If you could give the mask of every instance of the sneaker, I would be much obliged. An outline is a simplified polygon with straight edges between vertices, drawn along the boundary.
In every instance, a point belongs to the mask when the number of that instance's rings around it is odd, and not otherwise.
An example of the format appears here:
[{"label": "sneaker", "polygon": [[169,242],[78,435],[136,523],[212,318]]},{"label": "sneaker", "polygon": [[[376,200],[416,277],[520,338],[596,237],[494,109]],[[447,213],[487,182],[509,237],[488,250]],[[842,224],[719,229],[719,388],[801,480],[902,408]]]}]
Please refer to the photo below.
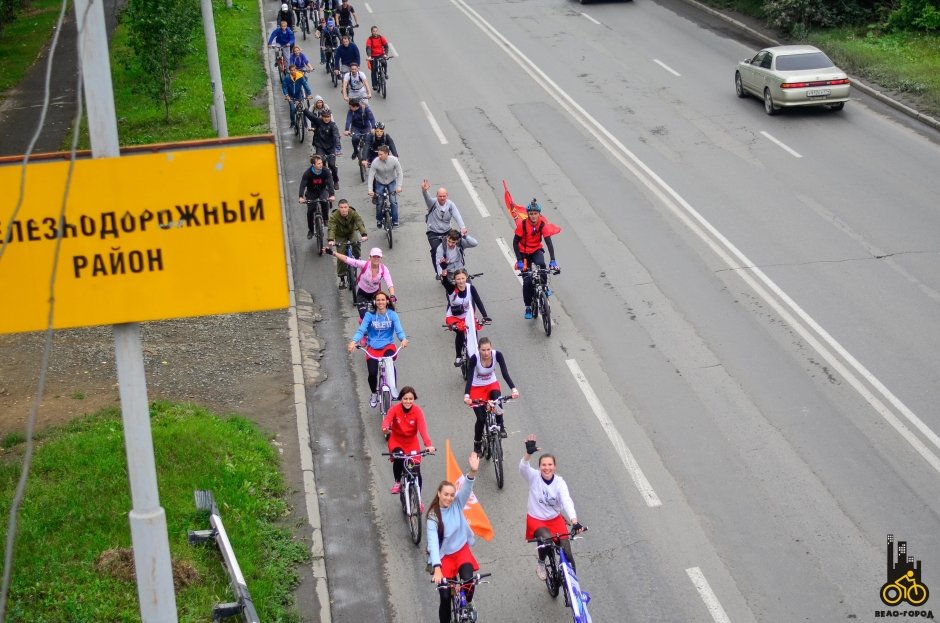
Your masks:
[{"label": "sneaker", "polygon": [[552,296],[553,293],[551,289],[550,288],[546,288],[545,290],[546,296]]},{"label": "sneaker", "polygon": [[343,290],[346,286],[346,281],[344,276],[338,278],[338,288]]},{"label": "sneaker", "polygon": [[499,428],[499,433],[498,433],[500,438],[505,439],[509,436],[506,430],[505,426],[501,425]]},{"label": "sneaker", "polygon": [[454,361],[454,367],[460,367],[462,363],[463,360],[462,357],[456,357]]},{"label": "sneaker", "polygon": [[539,560],[537,564],[536,571],[538,578],[544,582],[547,578],[547,570],[544,561]]},{"label": "sneaker", "polygon": [[355,161],[358,157],[358,153],[359,152],[355,151],[351,154],[351,159]]},{"label": "sneaker", "polygon": [[379,401],[378,394],[376,393],[372,393],[370,399],[370,407],[374,409],[378,406]]},{"label": "sneaker", "polygon": [[441,281],[441,276],[440,274],[436,274],[435,276],[435,280],[437,281]]},{"label": "sneaker", "polygon": [[340,181],[336,180],[333,185],[334,186],[334,190],[339,190],[340,188],[339,182]]},{"label": "sneaker", "polygon": [[527,306],[525,307],[524,318],[527,319],[532,319],[533,315],[531,306]]},{"label": "sneaker", "polygon": [[401,225],[397,222],[393,222],[393,228],[397,228]]},{"label": "sneaker", "polygon": [[314,235],[314,231],[312,230],[308,230],[307,237],[308,240],[312,239]]},{"label": "sneaker", "polygon": [[399,494],[401,487],[400,483],[399,482],[395,482],[391,488],[390,491],[391,494]]},{"label": "sneaker", "polygon": [[376,229],[380,229],[379,230],[383,229],[383,222],[377,221],[376,224]]}]

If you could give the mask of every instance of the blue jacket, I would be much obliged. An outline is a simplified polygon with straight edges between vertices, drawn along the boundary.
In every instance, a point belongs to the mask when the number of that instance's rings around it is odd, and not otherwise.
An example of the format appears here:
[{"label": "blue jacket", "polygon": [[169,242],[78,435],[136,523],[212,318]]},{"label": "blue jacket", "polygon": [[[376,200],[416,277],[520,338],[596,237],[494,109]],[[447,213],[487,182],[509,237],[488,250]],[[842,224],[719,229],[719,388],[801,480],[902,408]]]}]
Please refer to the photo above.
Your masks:
[{"label": "blue jacket", "polygon": [[376,312],[367,312],[351,341],[358,343],[363,336],[367,336],[367,344],[369,348],[379,349],[393,343],[396,335],[401,342],[407,337],[403,329],[396,311],[388,309],[384,315]]},{"label": "blue jacket", "polygon": [[276,41],[278,45],[282,47],[289,46],[293,47],[295,43],[295,39],[293,31],[289,28],[284,32],[280,28],[276,28],[271,34],[268,41],[268,45],[270,45]]},{"label": "blue jacket", "polygon": [[439,565],[443,556],[457,552],[466,544],[472,545],[475,539],[471,529],[463,513],[463,509],[470,497],[475,480],[467,477],[463,479],[452,503],[447,509],[440,508],[444,531],[443,543],[439,543],[438,528],[437,520],[433,513],[427,518],[426,527],[429,561],[430,565]]},{"label": "blue jacket", "polygon": [[292,80],[289,72],[286,73],[282,82],[282,93],[294,99],[301,99],[312,95],[312,91],[307,82],[306,78],[302,73],[297,80]]},{"label": "blue jacket", "polygon": [[309,63],[309,59],[302,52],[298,55],[291,54],[288,60],[288,65],[293,65],[299,69],[304,69]]},{"label": "blue jacket", "polygon": [[350,109],[347,109],[347,113],[345,127],[345,131],[354,131],[355,133],[362,134],[370,132],[374,127],[376,122],[370,107],[366,105],[360,104],[359,109],[354,112]]},{"label": "blue jacket", "polygon": [[360,64],[360,53],[356,43],[350,42],[349,46],[343,46],[342,44],[336,49],[334,57],[334,67],[338,69],[343,65],[350,65],[351,61]]}]

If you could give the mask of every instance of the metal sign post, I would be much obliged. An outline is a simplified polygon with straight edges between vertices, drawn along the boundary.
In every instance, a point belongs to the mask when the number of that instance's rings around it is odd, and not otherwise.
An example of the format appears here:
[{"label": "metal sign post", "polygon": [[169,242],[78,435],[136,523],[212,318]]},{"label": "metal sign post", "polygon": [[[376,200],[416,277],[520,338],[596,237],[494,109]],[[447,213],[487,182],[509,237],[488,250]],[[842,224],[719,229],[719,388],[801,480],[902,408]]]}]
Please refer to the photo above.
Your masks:
[{"label": "metal sign post", "polygon": [[201,0],[201,8],[211,84],[213,95],[213,102],[212,107],[214,112],[215,128],[219,137],[224,138],[228,137],[227,121],[217,45],[212,4],[212,0]]}]

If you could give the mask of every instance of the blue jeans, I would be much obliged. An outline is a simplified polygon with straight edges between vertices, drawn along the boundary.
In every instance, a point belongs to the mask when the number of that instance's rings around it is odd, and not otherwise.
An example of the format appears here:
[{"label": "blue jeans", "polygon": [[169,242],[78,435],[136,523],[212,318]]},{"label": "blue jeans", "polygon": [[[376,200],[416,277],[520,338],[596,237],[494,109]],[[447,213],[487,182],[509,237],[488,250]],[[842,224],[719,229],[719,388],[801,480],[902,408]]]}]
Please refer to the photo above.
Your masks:
[{"label": "blue jeans", "polygon": [[377,222],[381,222],[383,218],[381,211],[381,198],[383,191],[388,191],[389,197],[393,223],[399,223],[397,196],[395,191],[397,186],[397,180],[393,180],[387,184],[383,184],[376,180],[374,183],[374,188],[376,199],[376,218]]},{"label": "blue jeans", "polygon": [[289,98],[288,100],[290,112],[290,119],[292,129],[295,125],[295,98]]}]

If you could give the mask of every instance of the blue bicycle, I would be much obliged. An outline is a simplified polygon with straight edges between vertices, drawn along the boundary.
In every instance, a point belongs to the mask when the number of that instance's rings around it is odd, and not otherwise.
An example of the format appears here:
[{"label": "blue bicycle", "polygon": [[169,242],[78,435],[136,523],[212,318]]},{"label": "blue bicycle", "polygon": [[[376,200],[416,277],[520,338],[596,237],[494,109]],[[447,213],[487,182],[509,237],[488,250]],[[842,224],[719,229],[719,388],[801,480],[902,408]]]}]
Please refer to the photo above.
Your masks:
[{"label": "blue bicycle", "polygon": [[566,537],[572,540],[583,538],[574,532],[556,534],[548,537],[530,539],[526,542],[537,543],[539,551],[544,551],[546,574],[545,583],[550,595],[555,599],[562,588],[564,594],[565,606],[571,609],[574,623],[591,623],[591,618],[586,607],[590,600],[590,595],[581,589],[578,579],[561,543],[562,538]]}]

